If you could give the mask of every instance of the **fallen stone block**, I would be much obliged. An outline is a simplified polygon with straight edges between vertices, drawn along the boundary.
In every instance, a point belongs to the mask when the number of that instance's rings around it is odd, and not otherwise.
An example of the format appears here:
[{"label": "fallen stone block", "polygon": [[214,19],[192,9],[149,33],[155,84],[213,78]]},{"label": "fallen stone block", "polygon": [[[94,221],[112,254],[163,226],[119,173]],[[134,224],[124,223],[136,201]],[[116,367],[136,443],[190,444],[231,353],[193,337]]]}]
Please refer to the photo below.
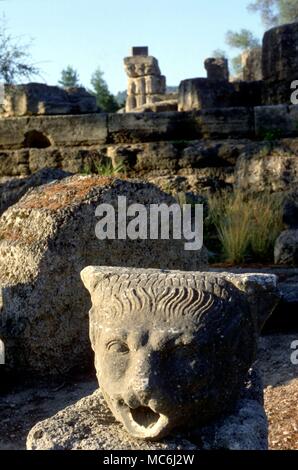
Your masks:
[{"label": "fallen stone block", "polygon": [[43,168],[45,169],[41,170],[34,174],[24,178],[13,179],[3,184],[0,184],[0,215],[11,206],[14,204],[31,189],[48,183],[52,181],[60,180],[67,177],[71,175],[71,174],[58,169]]},{"label": "fallen stone block", "polygon": [[279,237],[276,242],[274,251],[275,263],[279,265],[283,265],[298,266],[298,229],[291,229],[283,232]]},{"label": "fallen stone block", "polygon": [[206,251],[185,251],[184,240],[97,240],[95,233],[95,227],[98,221],[94,214],[98,204],[109,203],[118,209],[118,196],[127,196],[127,206],[133,203],[148,204],[175,203],[175,199],[149,183],[103,177],[91,177],[75,176],[43,186],[29,192],[15,205],[11,207],[2,215],[0,231],[0,276],[1,294],[0,337],[4,342],[6,350],[6,368],[17,373],[31,373],[45,375],[63,373],[73,368],[92,365],[92,356],[88,336],[88,311],[90,307],[90,299],[81,282],[79,274],[82,269],[90,264],[190,270],[199,270],[206,265]]},{"label": "fallen stone block", "polygon": [[38,83],[31,83],[24,85],[10,85],[5,87],[5,91],[4,98],[2,115],[6,117],[14,117],[36,115],[81,114],[92,113],[96,113],[97,110],[96,97],[87,92],[84,88],[80,87],[67,88],[65,89],[55,86],[50,86]]}]

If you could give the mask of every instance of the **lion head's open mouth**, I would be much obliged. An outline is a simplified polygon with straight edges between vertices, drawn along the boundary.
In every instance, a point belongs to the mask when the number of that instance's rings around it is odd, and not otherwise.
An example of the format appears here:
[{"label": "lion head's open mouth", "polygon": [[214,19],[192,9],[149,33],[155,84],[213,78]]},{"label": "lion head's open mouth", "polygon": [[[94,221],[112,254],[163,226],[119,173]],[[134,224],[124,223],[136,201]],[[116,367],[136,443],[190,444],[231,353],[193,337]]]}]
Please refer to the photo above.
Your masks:
[{"label": "lion head's open mouth", "polygon": [[129,432],[133,435],[138,438],[153,440],[163,436],[164,432],[168,425],[168,418],[161,414],[157,413],[148,406],[140,406],[136,408],[131,408],[125,404],[120,407],[120,411],[122,418],[123,423]]},{"label": "lion head's open mouth", "polygon": [[133,409],[130,410],[133,420],[140,426],[144,427],[145,428],[150,428],[154,427],[159,420],[160,419],[160,415],[154,412],[150,407],[140,406],[139,408]]}]

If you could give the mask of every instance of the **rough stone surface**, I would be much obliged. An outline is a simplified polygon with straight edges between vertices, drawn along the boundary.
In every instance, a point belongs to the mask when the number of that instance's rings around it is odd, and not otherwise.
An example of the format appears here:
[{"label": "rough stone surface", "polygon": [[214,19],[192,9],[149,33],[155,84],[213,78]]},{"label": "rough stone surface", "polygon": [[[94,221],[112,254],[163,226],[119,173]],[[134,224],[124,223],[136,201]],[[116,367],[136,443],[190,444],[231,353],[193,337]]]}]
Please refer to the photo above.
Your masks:
[{"label": "rough stone surface", "polygon": [[230,83],[226,80],[218,80],[215,85],[213,80],[202,78],[198,78],[194,79],[189,79],[181,81],[179,88],[179,92],[178,111],[188,111],[212,108],[228,107],[235,104],[234,99],[233,101],[235,91],[232,83]]},{"label": "rough stone surface", "polygon": [[88,114],[86,115],[48,116],[33,116],[25,117],[0,119],[0,149],[42,148],[46,148],[52,146],[62,147],[92,145],[97,145],[106,143],[108,135],[107,122],[107,115],[103,114]]},{"label": "rough stone surface", "polygon": [[298,186],[297,189],[290,191],[290,192],[287,196],[284,202],[283,209],[283,220],[284,224],[288,226],[288,228],[294,229],[298,229]]},{"label": "rough stone surface", "polygon": [[298,33],[298,23],[292,23],[271,29],[265,33],[263,40],[263,53],[262,62],[263,76],[266,82],[266,87],[264,93],[263,104],[290,104],[291,90],[291,83],[297,79],[297,68],[298,64],[297,55]]},{"label": "rough stone surface", "polygon": [[228,81],[229,79],[229,73],[228,60],[224,58],[208,58],[207,60],[206,58],[204,65],[207,72],[207,78],[211,80],[224,80]]},{"label": "rough stone surface", "polygon": [[200,135],[200,126],[196,119],[191,113],[165,112],[166,113],[147,113],[141,114],[137,113],[119,114],[113,114],[109,115],[109,143],[139,143],[155,141],[163,141],[187,139],[197,139]]},{"label": "rough stone surface", "polygon": [[181,141],[157,142],[138,144],[120,144],[112,145],[107,147],[107,156],[111,158],[114,165],[124,163],[129,174],[146,176],[150,175],[155,176],[159,175],[169,176],[169,173],[192,174],[199,168],[217,168],[234,166],[239,156],[245,149],[251,145],[251,142],[247,140],[220,140],[208,141],[196,140],[194,141]]},{"label": "rough stone surface", "polygon": [[298,23],[292,23],[273,28],[266,32],[263,39],[263,76],[265,80],[296,80],[297,76],[298,59],[297,56],[298,32]]},{"label": "rough stone surface", "polygon": [[126,106],[126,112],[138,112],[137,109],[141,110],[145,105],[149,105],[159,101],[165,101],[166,85],[166,80],[160,71],[157,59],[151,56],[138,54],[130,57],[126,57],[124,60],[125,69],[128,76],[128,82]]},{"label": "rough stone surface", "polygon": [[191,192],[208,195],[213,194],[217,191],[222,190],[230,190],[233,188],[234,180],[234,167],[220,167],[218,168],[205,168],[195,169],[190,172],[190,174],[174,174],[170,176],[149,176],[148,180],[167,192],[175,194]]},{"label": "rough stone surface", "polygon": [[251,107],[261,105],[263,87],[262,82],[229,82],[226,80],[219,80],[215,81],[210,79],[202,78],[196,78],[181,81],[179,88],[178,107],[178,111],[189,111],[202,109],[240,107]]},{"label": "rough stone surface", "polygon": [[158,240],[150,241],[112,240],[99,241],[95,235],[95,226],[98,220],[95,216],[95,209],[101,203],[110,203],[117,207],[118,195],[127,196],[128,205],[132,203],[172,203],[177,201],[152,185],[140,182],[100,177],[82,177],[76,176],[34,189],[2,215],[0,233],[0,280],[2,295],[0,322],[0,337],[5,342],[7,362],[5,367],[9,370],[47,374],[61,373],[77,366],[91,363],[91,350],[88,338],[88,313],[90,302],[88,294],[80,280],[79,273],[84,267],[91,264],[123,266],[138,266],[196,270],[206,265],[206,252],[188,252],[184,250],[184,240]]},{"label": "rough stone surface", "polygon": [[[298,269],[285,266],[272,266],[255,269],[255,272],[261,274],[269,274],[277,276],[277,286],[281,296],[280,301],[266,323],[263,329],[263,337],[269,333],[274,333],[298,331],[298,318],[297,314],[298,310]],[[228,269],[228,272],[232,272],[235,274],[247,274],[251,272],[251,268],[243,268],[236,267]],[[224,272],[224,269],[218,269],[210,268],[211,271],[216,272]]]},{"label": "rough stone surface", "polygon": [[244,52],[241,57],[243,74],[242,78],[245,81],[251,82],[252,81],[258,81],[263,79],[262,64],[262,47],[257,47],[252,49],[251,49]]},{"label": "rough stone surface", "polygon": [[239,156],[251,145],[251,141],[246,139],[210,140],[176,140],[133,144],[127,143],[103,145],[93,147],[51,147],[44,149],[31,149],[0,152],[0,185],[2,179],[21,176],[26,177],[44,168],[55,168],[74,173],[95,173],[99,167],[112,164],[116,167],[121,164],[125,167],[125,172],[129,177],[156,178],[162,177],[166,180],[173,177],[186,178],[192,186],[197,181],[203,183],[197,185],[197,191],[202,186],[222,187],[221,182],[228,184],[233,184],[234,167]]},{"label": "rough stone surface", "polygon": [[43,185],[56,180],[60,180],[70,176],[70,174],[58,169],[53,169],[45,168],[32,175],[25,178],[13,179],[7,182],[0,185],[0,215],[9,207],[16,203],[29,189]]},{"label": "rough stone surface", "polygon": [[86,267],[80,275],[91,295],[92,305],[90,312],[90,333],[98,379],[103,394],[114,415],[131,435],[138,438],[157,440],[169,434],[173,428],[200,426],[205,425],[233,408],[249,370],[255,360],[258,334],[279,300],[275,276],[222,274],[101,267]]},{"label": "rough stone surface", "polygon": [[276,241],[274,253],[275,257],[275,263],[282,265],[284,264],[294,266],[298,265],[298,229],[290,229],[292,230],[287,230],[282,233]]},{"label": "rough stone surface", "polygon": [[135,108],[133,112],[140,112],[138,113],[147,112],[174,112],[178,111],[178,96],[170,99],[169,100],[167,96],[164,96],[168,99],[164,99],[161,101],[154,102],[150,104],[150,103],[145,104],[139,108]]},{"label": "rough stone surface", "polygon": [[38,115],[73,114],[79,114],[94,113],[97,111],[96,98],[83,88],[71,88],[63,89],[56,86],[49,86],[44,84],[34,83],[30,83],[25,85],[6,86],[2,113],[4,117]]},{"label": "rough stone surface", "polygon": [[297,125],[298,119],[298,106],[292,105],[293,106],[281,105],[276,105],[274,106],[263,106],[254,108],[255,118],[255,132],[257,137],[263,138],[267,136],[277,139],[281,137],[298,137],[298,129]]},{"label": "rough stone surface", "polygon": [[268,446],[268,428],[266,416],[263,407],[263,391],[259,379],[252,371],[232,414],[204,428],[197,429],[191,433],[182,431],[158,442],[148,442],[132,438],[116,421],[106,404],[99,390],[92,395],[83,399],[63,410],[51,418],[37,424],[30,432],[27,439],[27,450],[34,450],[169,450],[221,449],[236,450],[266,450]]},{"label": "rough stone surface", "polygon": [[269,142],[261,144],[253,144],[245,150],[236,163],[235,174],[235,186],[240,189],[246,191],[251,191],[256,192],[269,190],[275,192],[282,191],[286,191],[298,182],[298,163],[297,154],[290,151],[285,144],[281,143],[273,145]]},{"label": "rough stone surface", "polygon": [[251,138],[254,134],[254,127],[253,114],[251,109],[244,107],[232,107],[228,108],[224,108],[204,109],[196,115],[196,119],[199,124],[202,137],[206,139],[214,139],[227,138],[231,139],[242,138]]}]

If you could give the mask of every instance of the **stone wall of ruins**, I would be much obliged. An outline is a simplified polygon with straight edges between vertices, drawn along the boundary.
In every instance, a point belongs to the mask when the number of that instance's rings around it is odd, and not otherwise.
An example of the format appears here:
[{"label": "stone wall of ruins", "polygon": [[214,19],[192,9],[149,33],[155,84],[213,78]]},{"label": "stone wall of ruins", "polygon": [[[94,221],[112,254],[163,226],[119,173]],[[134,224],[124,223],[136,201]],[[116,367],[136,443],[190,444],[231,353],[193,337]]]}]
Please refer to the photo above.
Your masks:
[{"label": "stone wall of ruins", "polygon": [[[182,81],[180,87],[179,106],[184,112],[106,114],[95,112],[93,97],[82,90],[70,90],[61,94],[59,89],[32,84],[18,88],[16,94],[8,96],[4,109],[6,114],[0,120],[0,184],[16,178],[29,176],[44,168],[52,168],[74,173],[93,172],[102,164],[123,165],[128,176],[167,180],[169,184],[198,191],[213,190],[235,184],[245,185],[248,180],[259,190],[267,178],[273,190],[277,190],[288,182],[297,182],[298,172],[296,154],[298,147],[298,107],[289,104],[291,92],[289,80],[296,79],[295,45],[298,41],[298,24],[271,29],[265,34],[263,48],[264,81],[251,81],[229,82],[228,63],[222,59],[208,59],[205,63],[208,77]],[[148,56],[148,50],[133,50],[133,55],[125,60],[129,75],[130,89],[127,107],[131,107],[160,97],[160,92],[165,90],[165,82],[155,58]],[[271,151],[274,146],[278,148],[274,157],[266,159],[266,164],[256,156],[250,161],[250,153]],[[261,105],[265,90],[272,90],[266,95],[270,105]],[[271,107],[274,89],[279,103]],[[252,174],[251,180],[245,176],[245,170]]]}]

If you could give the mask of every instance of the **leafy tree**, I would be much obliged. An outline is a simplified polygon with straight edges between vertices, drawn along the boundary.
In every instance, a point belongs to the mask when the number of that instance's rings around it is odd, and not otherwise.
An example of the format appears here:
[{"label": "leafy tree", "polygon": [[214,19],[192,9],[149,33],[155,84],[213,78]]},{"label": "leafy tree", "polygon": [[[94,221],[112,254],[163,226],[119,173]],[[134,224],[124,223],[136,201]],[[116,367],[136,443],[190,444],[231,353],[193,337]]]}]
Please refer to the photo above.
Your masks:
[{"label": "leafy tree", "polygon": [[104,112],[115,112],[119,109],[119,105],[114,96],[110,92],[107,84],[103,77],[104,74],[99,67],[92,76],[91,81],[92,88],[91,92],[96,96],[97,102],[98,107]]},{"label": "leafy tree", "polygon": [[232,59],[232,65],[235,73],[240,73],[242,66],[242,52],[248,49],[251,49],[260,46],[260,40],[254,36],[248,29],[243,29],[239,32],[228,31],[226,35],[226,42],[229,46],[233,48],[240,49],[241,53]]},{"label": "leafy tree", "polygon": [[116,100],[120,108],[126,107],[125,106],[125,105],[127,97],[127,91],[125,90],[123,91],[119,91],[115,97]]},{"label": "leafy tree", "polygon": [[[248,10],[255,13],[259,13],[265,28],[267,28],[286,23],[290,23],[298,21],[298,0],[255,0],[248,5]],[[260,41],[253,34],[253,33],[246,29],[243,29],[239,32],[228,31],[226,38],[226,42],[231,47],[239,49],[242,51],[260,46]],[[239,55],[232,60],[234,70],[239,73],[241,69],[241,55]]]},{"label": "leafy tree", "polygon": [[226,43],[231,47],[239,49],[243,51],[252,48],[257,47],[261,44],[260,43],[259,39],[254,36],[253,33],[246,29],[243,29],[239,32],[228,31],[226,35]]},{"label": "leafy tree", "polygon": [[14,38],[8,33],[6,28],[5,19],[2,19],[2,23],[0,26],[0,80],[7,84],[12,84],[22,79],[29,79],[33,76],[39,75],[40,71],[31,61],[31,57],[29,51],[30,44],[20,44],[20,38]]},{"label": "leafy tree", "polygon": [[79,87],[80,85],[79,79],[79,75],[76,69],[75,70],[72,66],[68,65],[67,68],[62,70],[61,74],[61,78],[58,83],[64,88],[73,87]]},{"label": "leafy tree", "polygon": [[248,9],[253,12],[260,13],[261,15],[262,21],[265,27],[270,27],[282,24],[298,21],[298,0],[256,0],[248,5]]}]

